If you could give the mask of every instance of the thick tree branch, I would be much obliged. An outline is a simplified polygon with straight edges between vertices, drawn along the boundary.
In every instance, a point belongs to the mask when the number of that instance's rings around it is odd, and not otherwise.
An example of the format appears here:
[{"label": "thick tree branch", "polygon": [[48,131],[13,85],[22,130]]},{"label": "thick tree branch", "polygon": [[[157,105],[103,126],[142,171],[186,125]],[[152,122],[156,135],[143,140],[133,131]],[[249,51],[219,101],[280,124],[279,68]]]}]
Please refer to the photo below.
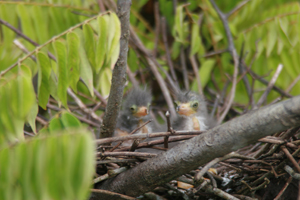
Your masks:
[{"label": "thick tree branch", "polygon": [[118,10],[118,16],[120,20],[121,24],[120,52],[118,60],[113,70],[112,79],[112,83],[105,113],[101,127],[100,137],[102,138],[111,136],[114,130],[116,125],[116,121],[121,104],[126,78],[127,55],[128,53],[128,42],[130,34],[129,28],[130,26],[129,18],[130,16],[130,12],[131,0],[118,0],[117,6]]},{"label": "thick tree branch", "polygon": [[[161,185],[206,163],[217,157],[223,156],[229,153],[252,143],[263,137],[300,125],[300,95],[288,100],[275,104],[264,107],[246,114],[207,131],[207,132],[178,145],[154,158],[150,159],[131,169],[113,178],[106,181],[102,184],[97,186],[97,188],[111,191],[135,197],[153,189],[157,186]],[[91,199],[104,199],[104,197],[95,195]]]}]

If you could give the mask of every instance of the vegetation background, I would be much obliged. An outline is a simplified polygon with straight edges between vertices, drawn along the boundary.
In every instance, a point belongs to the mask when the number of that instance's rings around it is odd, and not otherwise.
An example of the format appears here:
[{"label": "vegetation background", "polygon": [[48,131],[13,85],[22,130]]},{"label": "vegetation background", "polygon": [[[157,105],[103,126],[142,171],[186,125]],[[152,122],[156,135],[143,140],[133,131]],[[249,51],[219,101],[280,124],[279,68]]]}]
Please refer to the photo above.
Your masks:
[{"label": "vegetation background", "polygon": [[[98,135],[111,85],[112,71],[119,55],[121,30],[114,1],[90,0],[59,0],[39,1],[30,0],[26,1],[0,1],[0,186],[0,199],[87,199],[94,172],[94,158],[95,150],[94,139]],[[239,65],[234,68],[234,60],[228,48],[229,44],[223,23],[209,0],[182,1],[170,0],[132,0],[130,17],[131,31],[140,39],[141,43],[135,43],[130,40],[127,71],[128,77],[124,92],[136,85],[147,85],[152,89],[154,97],[153,114],[159,117],[159,111],[167,111],[171,105],[167,103],[160,84],[157,80],[161,77],[165,80],[171,79],[182,88],[204,94],[215,117],[221,123],[255,108],[289,97],[299,95],[300,87],[300,19],[300,3],[295,0],[273,0],[215,1],[219,8],[226,14],[235,49],[239,56]],[[153,62],[160,75],[155,74],[149,60]],[[230,103],[230,96],[235,98]],[[271,82],[272,76],[276,84]]]}]

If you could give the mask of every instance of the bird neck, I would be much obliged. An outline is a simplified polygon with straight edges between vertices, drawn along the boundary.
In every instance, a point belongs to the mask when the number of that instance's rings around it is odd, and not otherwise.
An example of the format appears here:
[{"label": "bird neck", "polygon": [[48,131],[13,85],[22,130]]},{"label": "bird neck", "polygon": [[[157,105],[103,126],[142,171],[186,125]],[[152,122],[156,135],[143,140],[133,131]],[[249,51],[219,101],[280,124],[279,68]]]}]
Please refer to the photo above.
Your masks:
[{"label": "bird neck", "polygon": [[[142,127],[140,131],[142,132],[140,133],[148,133],[148,129],[146,125]],[[139,127],[144,124],[143,120],[141,118],[138,123],[138,127]]]},{"label": "bird neck", "polygon": [[200,124],[198,119],[194,116],[192,119],[193,125],[193,130],[199,130],[200,132]]}]

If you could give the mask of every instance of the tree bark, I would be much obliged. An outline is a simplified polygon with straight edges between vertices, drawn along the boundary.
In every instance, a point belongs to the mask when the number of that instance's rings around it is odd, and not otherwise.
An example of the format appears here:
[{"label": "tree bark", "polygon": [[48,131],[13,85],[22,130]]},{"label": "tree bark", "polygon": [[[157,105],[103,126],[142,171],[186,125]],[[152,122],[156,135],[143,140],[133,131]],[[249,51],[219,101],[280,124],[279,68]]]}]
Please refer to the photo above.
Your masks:
[{"label": "tree bark", "polygon": [[[259,139],[268,135],[283,131],[291,127],[300,126],[300,95],[288,100],[261,108],[234,119],[207,131],[207,132],[191,139],[165,152],[160,154],[156,157],[148,160],[135,167],[112,178],[97,186],[97,188],[111,191],[131,196],[136,197],[159,186],[208,162],[217,157],[221,157],[231,152],[255,142]],[[98,196],[95,193],[92,199],[110,199],[110,197]]]},{"label": "tree bark", "polygon": [[127,55],[128,53],[128,42],[130,34],[129,27],[130,29],[130,24],[129,20],[130,14],[131,0],[118,0],[117,5],[118,11],[117,13],[120,20],[121,26],[120,50],[119,58],[113,70],[112,79],[112,83],[105,113],[101,127],[100,138],[111,137],[115,128],[116,124],[116,120],[119,112],[122,100],[123,92],[125,86],[126,78]]}]

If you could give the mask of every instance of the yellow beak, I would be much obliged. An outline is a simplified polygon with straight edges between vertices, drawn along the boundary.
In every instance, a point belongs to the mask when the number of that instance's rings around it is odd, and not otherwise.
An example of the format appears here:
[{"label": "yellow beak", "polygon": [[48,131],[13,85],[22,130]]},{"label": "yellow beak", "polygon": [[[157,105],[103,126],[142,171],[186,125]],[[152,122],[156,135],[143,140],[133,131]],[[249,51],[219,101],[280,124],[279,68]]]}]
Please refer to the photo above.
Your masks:
[{"label": "yellow beak", "polygon": [[195,111],[191,108],[189,103],[185,103],[178,105],[176,109],[177,113],[181,115],[189,116],[195,113]]},{"label": "yellow beak", "polygon": [[143,106],[142,107],[138,107],[138,109],[136,113],[134,115],[135,117],[139,117],[146,116],[148,114],[148,110],[147,107]]}]

